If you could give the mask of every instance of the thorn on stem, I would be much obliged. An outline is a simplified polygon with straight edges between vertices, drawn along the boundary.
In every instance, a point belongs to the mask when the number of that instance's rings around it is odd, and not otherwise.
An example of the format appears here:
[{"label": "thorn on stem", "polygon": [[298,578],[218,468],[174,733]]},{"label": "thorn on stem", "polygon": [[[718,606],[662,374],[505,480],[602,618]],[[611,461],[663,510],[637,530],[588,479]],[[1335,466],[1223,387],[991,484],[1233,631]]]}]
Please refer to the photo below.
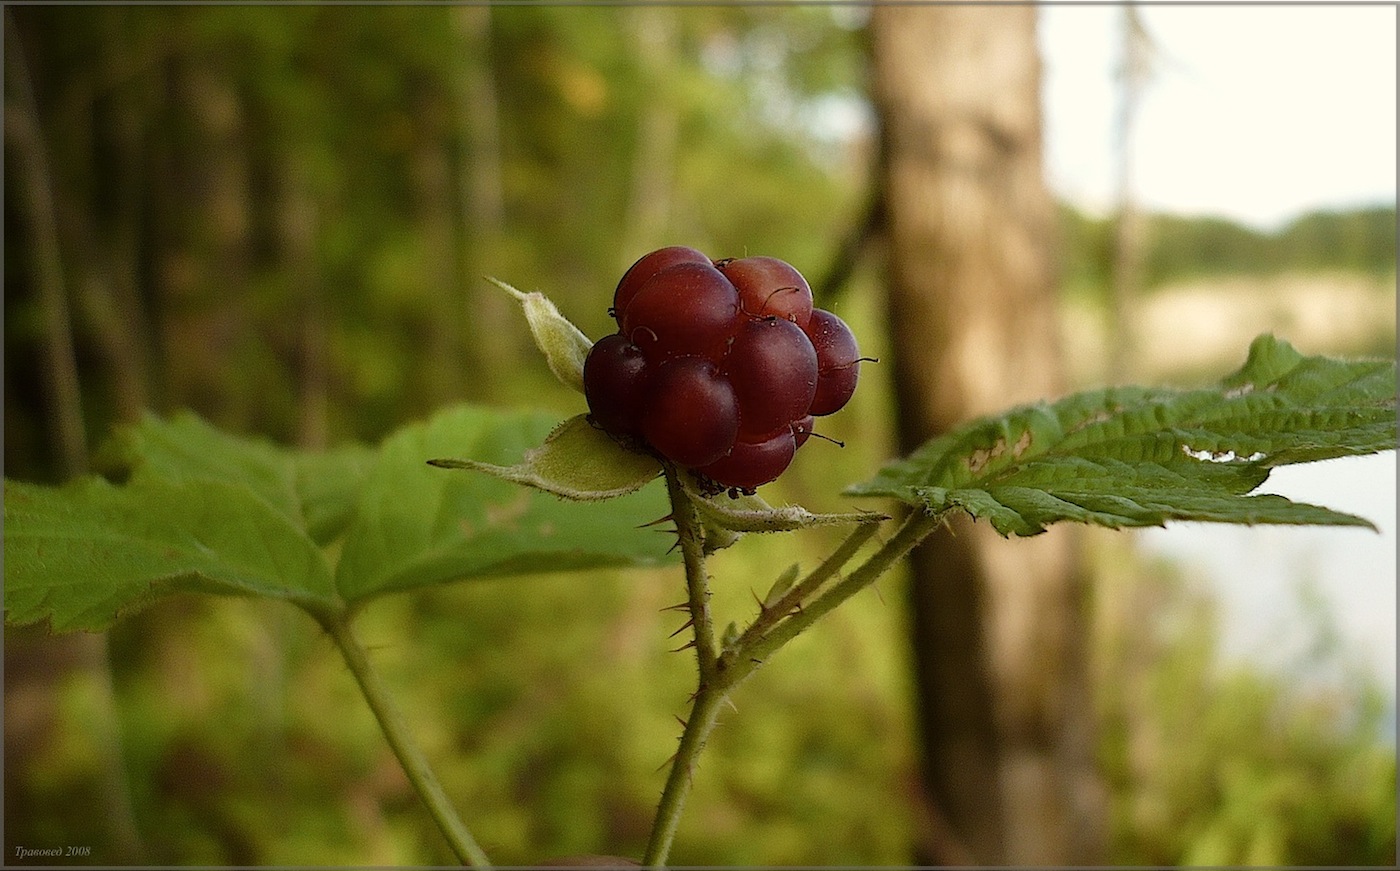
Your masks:
[{"label": "thorn on stem", "polygon": [[684,624],[668,636],[668,638],[672,638],[694,625],[694,618],[693,618],[687,620]]},{"label": "thorn on stem", "polygon": [[752,588],[750,590],[751,594],[759,609],[761,615],[767,613],[769,609],[768,609],[763,600],[759,599],[756,593]]},{"label": "thorn on stem", "polygon": [[682,652],[688,649],[696,648],[696,641],[692,638],[691,640],[679,647],[672,650],[671,652],[676,653]]},{"label": "thorn on stem", "polygon": [[656,770],[658,773],[671,765],[677,758],[679,751],[679,750],[670,755]]}]

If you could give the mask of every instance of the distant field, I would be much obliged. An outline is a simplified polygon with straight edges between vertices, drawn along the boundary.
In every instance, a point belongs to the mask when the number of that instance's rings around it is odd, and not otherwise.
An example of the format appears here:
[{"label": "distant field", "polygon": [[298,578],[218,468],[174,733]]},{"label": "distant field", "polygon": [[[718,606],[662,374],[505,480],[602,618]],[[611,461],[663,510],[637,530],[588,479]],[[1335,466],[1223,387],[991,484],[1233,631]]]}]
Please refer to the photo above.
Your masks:
[{"label": "distant field", "polygon": [[1131,373],[1107,373],[1110,345],[1109,315],[1101,304],[1079,295],[1066,300],[1061,315],[1072,376],[1078,385],[1138,379],[1198,380],[1219,377],[1239,365],[1251,339],[1260,333],[1273,332],[1307,353],[1346,355],[1393,355],[1396,341],[1396,295],[1394,275],[1383,278],[1348,272],[1315,273],[1291,272],[1265,276],[1236,276],[1190,280],[1165,285],[1141,299],[1132,313],[1129,344]]}]

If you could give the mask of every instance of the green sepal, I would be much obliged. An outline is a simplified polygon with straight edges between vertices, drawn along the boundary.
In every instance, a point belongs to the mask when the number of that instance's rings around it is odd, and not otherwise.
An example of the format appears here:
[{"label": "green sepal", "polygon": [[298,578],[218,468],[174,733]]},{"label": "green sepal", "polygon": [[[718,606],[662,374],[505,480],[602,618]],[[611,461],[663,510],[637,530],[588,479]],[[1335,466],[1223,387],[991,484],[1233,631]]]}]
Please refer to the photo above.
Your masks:
[{"label": "green sepal", "polygon": [[580,393],[584,393],[583,366],[593,342],[563,315],[544,294],[537,292],[524,293],[497,279],[488,277],[489,281],[511,294],[521,305],[537,347],[542,351],[551,370],[560,382]]},{"label": "green sepal", "polygon": [[597,501],[619,497],[637,491],[662,473],[661,465],[654,457],[624,448],[605,433],[588,422],[586,415],[580,414],[559,424],[538,447],[526,451],[520,463],[508,467],[467,459],[434,459],[427,461],[433,466],[478,471],[518,484],[532,487],[567,499],[579,501]]}]

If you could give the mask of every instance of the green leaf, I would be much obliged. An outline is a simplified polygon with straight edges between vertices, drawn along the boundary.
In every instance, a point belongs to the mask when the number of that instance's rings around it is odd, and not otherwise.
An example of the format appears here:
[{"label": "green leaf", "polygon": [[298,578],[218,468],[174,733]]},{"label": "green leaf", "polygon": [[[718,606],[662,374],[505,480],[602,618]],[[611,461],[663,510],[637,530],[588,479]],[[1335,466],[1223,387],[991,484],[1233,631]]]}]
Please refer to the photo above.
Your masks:
[{"label": "green leaf", "polygon": [[53,631],[105,629],[123,614],[138,609],[164,593],[205,592],[270,596],[305,603],[330,603],[334,597],[329,567],[316,545],[283,514],[243,485],[211,480],[165,481],[149,477],[120,488],[96,477],[81,478],[58,489],[6,480],[4,498],[5,609],[7,622],[25,624],[48,620]]},{"label": "green leaf", "polygon": [[526,451],[520,463],[505,466],[469,459],[433,459],[428,461],[432,466],[476,471],[576,501],[597,501],[619,497],[636,491],[659,476],[663,469],[654,457],[623,448],[605,433],[589,424],[585,415],[578,415],[561,423],[548,435],[540,446]]},{"label": "green leaf", "polygon": [[402,429],[382,444],[376,467],[365,482],[356,517],[344,543],[335,583],[343,596],[351,601],[389,592],[465,579],[610,566],[652,565],[666,561],[670,540],[640,526],[670,512],[660,488],[646,488],[601,506],[567,502],[486,474],[464,474],[427,465],[426,459],[451,453],[466,454],[497,466],[519,457],[549,434],[554,422],[548,415],[464,406],[444,411],[427,422]]},{"label": "green leaf", "polygon": [[356,494],[373,458],[374,450],[361,446],[349,446],[322,453],[287,450],[260,439],[241,437],[219,430],[190,412],[179,412],[166,421],[149,413],[137,424],[119,429],[98,453],[98,466],[121,477],[153,478],[171,482],[217,481],[245,486],[299,528],[307,530],[315,541],[326,544],[342,533],[353,515]]},{"label": "green leaf", "polygon": [[305,525],[313,540],[325,545],[343,535],[354,518],[360,491],[373,466],[377,456],[375,449],[361,445],[348,445],[324,452],[297,452],[291,456],[295,490],[299,497]]},{"label": "green leaf", "polygon": [[556,306],[543,294],[538,292],[524,293],[497,279],[488,277],[488,280],[510,293],[521,305],[536,344],[545,355],[549,367],[561,383],[583,393],[583,364],[594,343],[559,312]]},{"label": "green leaf", "polygon": [[794,563],[785,570],[775,581],[762,601],[761,606],[764,610],[772,609],[792,587],[798,579],[800,572],[799,564]]},{"label": "green leaf", "polygon": [[1035,535],[1054,522],[1074,521],[1116,528],[1165,524],[1167,520],[1371,526],[1365,519],[1271,495],[1249,495],[1279,465],[1378,452],[1396,448],[1396,372],[1394,360],[1350,361],[1305,356],[1270,335],[1254,340],[1245,366],[1213,388],[1188,391],[1124,387],[1078,393],[1053,403],[1022,406],[999,416],[984,417],[925,444],[908,457],[888,464],[873,479],[847,489],[849,495],[890,496],[935,513],[960,507],[976,518],[986,518],[1000,534]]}]

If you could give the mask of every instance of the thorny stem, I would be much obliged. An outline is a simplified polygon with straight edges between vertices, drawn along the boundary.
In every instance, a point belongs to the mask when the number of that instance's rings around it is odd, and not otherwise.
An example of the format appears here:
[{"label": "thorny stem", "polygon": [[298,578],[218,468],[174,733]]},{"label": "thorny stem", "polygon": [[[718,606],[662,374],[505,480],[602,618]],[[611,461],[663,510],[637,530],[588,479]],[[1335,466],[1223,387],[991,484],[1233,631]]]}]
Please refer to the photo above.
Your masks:
[{"label": "thorny stem", "polygon": [[678,828],[699,756],[717,721],[717,716],[729,691],[707,687],[697,693],[676,754],[673,758],[669,775],[659,803],[652,831],[642,863],[644,867],[655,868],[664,866]]},{"label": "thorny stem", "polygon": [[744,638],[752,638],[749,642],[736,645],[731,660],[727,658],[722,672],[725,689],[731,688],[744,680],[770,655],[840,604],[875,581],[943,522],[943,514],[930,515],[916,510],[908,516],[892,538],[886,542],[860,566],[835,584],[813,601],[779,622],[760,636],[752,637],[746,632]]},{"label": "thorny stem", "polygon": [[708,575],[705,566],[703,531],[697,508],[679,476],[679,471],[668,462],[665,466],[666,480],[686,574],[689,608],[694,630],[694,637],[701,688],[713,680],[719,653],[709,606]]},{"label": "thorny stem", "polygon": [[724,652],[722,665],[729,668],[738,652],[752,647],[783,618],[790,615],[829,579],[839,571],[850,559],[878,530],[879,523],[862,523],[853,530],[831,555],[772,604],[760,603],[761,612],[751,625],[745,629],[739,639]]},{"label": "thorny stem", "polygon": [[709,606],[708,577],[705,566],[703,531],[693,497],[685,488],[674,465],[665,464],[666,481],[686,573],[688,600],[699,674],[697,691],[664,787],[642,865],[646,867],[663,867],[670,852],[700,755],[717,722],[718,713],[731,691],[751,674],[765,658],[845,600],[872,583],[942,522],[942,515],[911,514],[893,536],[853,572],[836,582],[809,604],[805,604],[875,533],[879,524],[860,524],[835,552],[758,617],[741,636],[722,653],[717,648]]},{"label": "thorny stem", "polygon": [[717,686],[719,656],[709,606],[708,578],[703,547],[703,530],[697,510],[675,467],[668,462],[665,466],[666,481],[686,574],[688,598],[698,669],[698,688],[662,794],[642,865],[657,868],[665,863],[678,827],[700,753],[716,723],[718,712],[729,690]]},{"label": "thorny stem", "polygon": [[353,633],[345,613],[308,609],[339,647],[349,669],[355,677],[391,748],[458,859],[465,865],[490,869],[490,861],[457,815],[421,750],[415,743],[404,720],[381,677],[373,668],[365,650]]}]

